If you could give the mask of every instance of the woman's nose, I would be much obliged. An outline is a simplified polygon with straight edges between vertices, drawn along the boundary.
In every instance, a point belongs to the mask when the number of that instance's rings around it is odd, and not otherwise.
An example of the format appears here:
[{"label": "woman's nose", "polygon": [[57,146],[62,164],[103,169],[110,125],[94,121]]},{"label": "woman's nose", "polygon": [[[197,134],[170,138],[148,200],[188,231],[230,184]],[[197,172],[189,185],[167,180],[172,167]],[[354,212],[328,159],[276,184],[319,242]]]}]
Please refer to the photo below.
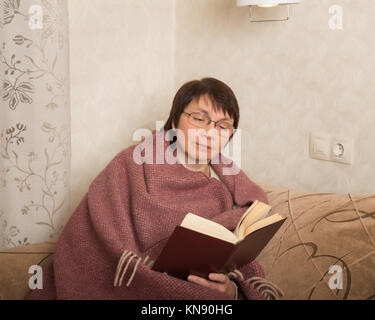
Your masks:
[{"label": "woman's nose", "polygon": [[214,122],[210,122],[206,127],[204,131],[205,131],[205,136],[210,139],[210,140],[215,138],[218,134],[217,130],[216,129],[216,123]]},{"label": "woman's nose", "polygon": [[216,127],[216,121],[215,123],[212,119],[211,121],[206,128],[206,130],[215,129]]}]

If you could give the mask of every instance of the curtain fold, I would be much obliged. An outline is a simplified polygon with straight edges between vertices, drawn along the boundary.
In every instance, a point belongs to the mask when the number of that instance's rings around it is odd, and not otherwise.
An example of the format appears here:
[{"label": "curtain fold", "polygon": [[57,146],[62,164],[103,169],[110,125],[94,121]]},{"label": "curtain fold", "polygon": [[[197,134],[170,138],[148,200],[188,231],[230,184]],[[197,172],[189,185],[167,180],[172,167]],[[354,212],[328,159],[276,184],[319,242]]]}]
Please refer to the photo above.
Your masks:
[{"label": "curtain fold", "polygon": [[70,212],[70,107],[69,60],[68,0],[1,0],[1,15],[0,26],[1,42],[0,46],[2,95],[0,117],[0,249],[39,242],[56,240],[65,224]]}]

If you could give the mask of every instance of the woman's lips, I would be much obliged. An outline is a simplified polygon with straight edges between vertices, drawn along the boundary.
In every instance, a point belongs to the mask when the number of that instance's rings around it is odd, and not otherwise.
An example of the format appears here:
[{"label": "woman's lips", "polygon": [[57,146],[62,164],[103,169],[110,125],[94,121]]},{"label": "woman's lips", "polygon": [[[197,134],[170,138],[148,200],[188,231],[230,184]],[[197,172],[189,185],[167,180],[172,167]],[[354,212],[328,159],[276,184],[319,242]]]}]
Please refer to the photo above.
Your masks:
[{"label": "woman's lips", "polygon": [[200,149],[206,150],[210,150],[212,148],[209,146],[205,145],[197,143],[196,143]]}]

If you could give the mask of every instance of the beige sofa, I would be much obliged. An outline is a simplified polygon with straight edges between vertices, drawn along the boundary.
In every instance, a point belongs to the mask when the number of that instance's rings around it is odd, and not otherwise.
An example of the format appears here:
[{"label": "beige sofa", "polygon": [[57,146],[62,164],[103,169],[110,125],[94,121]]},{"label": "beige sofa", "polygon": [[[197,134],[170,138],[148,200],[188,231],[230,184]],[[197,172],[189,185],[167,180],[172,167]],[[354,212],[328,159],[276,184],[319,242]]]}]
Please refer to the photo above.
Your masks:
[{"label": "beige sofa", "polygon": [[[270,185],[260,184],[266,191],[274,211],[288,218],[276,235],[257,258],[265,270],[266,278],[282,290],[284,299],[375,299],[375,195],[362,195],[323,193],[309,193]],[[24,299],[28,291],[28,281],[31,276],[28,272],[30,266],[36,264],[43,265],[51,261],[55,248],[55,242],[45,242],[16,248],[0,251],[0,299]]]}]

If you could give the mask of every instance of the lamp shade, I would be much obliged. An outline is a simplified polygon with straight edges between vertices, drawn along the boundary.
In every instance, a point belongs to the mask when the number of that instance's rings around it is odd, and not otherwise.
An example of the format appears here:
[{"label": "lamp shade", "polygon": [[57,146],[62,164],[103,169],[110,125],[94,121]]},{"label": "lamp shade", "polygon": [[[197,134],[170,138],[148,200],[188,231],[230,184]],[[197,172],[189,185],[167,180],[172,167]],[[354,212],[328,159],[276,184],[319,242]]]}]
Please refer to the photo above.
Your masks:
[{"label": "lamp shade", "polygon": [[301,0],[237,0],[237,6],[244,6],[269,5],[288,4],[297,4],[301,2]]}]

